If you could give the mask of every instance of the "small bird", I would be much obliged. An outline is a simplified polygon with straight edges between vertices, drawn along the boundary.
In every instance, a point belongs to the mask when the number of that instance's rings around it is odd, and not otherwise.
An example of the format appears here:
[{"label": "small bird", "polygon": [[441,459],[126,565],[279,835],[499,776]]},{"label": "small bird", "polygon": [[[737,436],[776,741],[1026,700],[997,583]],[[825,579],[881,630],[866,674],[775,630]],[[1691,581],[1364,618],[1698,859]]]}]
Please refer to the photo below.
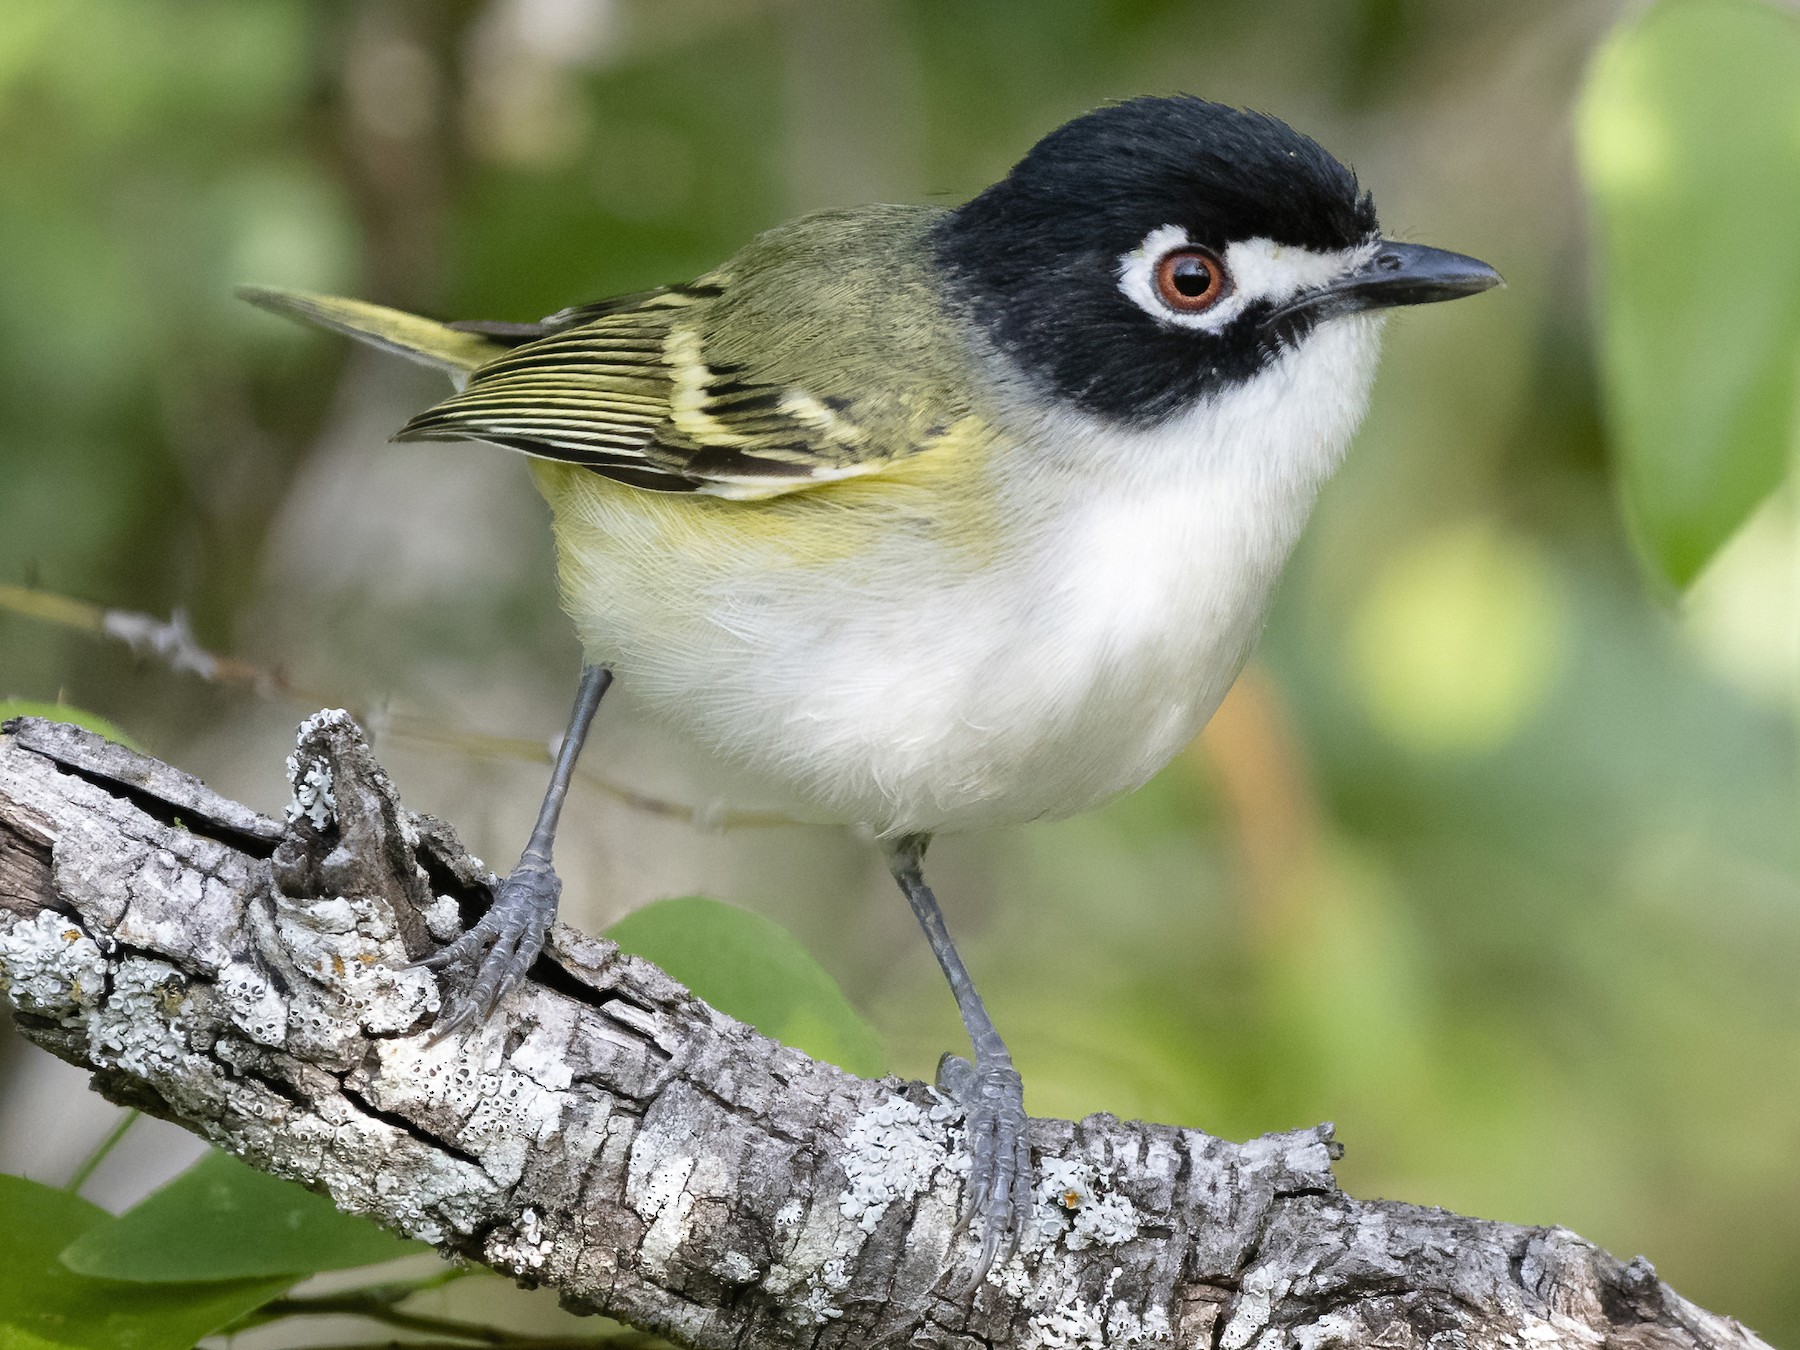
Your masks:
[{"label": "small bird", "polygon": [[525,453],[554,517],[562,598],[587,654],[578,698],[531,841],[477,926],[423,963],[445,973],[441,1035],[484,1020],[538,956],[561,890],[550,860],[556,822],[590,721],[611,683],[667,732],[768,791],[797,819],[862,826],[877,839],[947,978],[972,1044],[972,1059],[945,1056],[938,1082],[962,1103],[971,1158],[962,1218],[982,1222],[970,1288],[1017,1242],[1033,1187],[1021,1080],[951,940],[922,863],[935,833],[1069,816],[1143,784],[1200,731],[1245,663],[1284,561],[1366,408],[1386,309],[1467,296],[1501,281],[1482,261],[1381,237],[1372,200],[1343,163],[1274,117],[1185,96],[1135,98],[1082,115],[1044,137],[1002,180],[959,207],[876,205],[811,214],[770,230],[697,280],[562,310],[536,323],[437,322],[358,301],[252,288],[244,298],[448,371],[459,392],[407,422],[395,440],[478,440]]}]

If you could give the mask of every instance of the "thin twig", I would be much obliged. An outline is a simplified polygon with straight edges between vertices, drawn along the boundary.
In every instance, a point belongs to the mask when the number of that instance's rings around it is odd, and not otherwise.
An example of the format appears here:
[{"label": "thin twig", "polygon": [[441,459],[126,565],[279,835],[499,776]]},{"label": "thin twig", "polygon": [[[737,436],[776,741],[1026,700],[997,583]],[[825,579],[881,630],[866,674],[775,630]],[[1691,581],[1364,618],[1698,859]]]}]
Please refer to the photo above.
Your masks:
[{"label": "thin twig", "polygon": [[63,1189],[71,1194],[77,1194],[108,1155],[140,1117],[141,1112],[134,1107],[126,1110],[114,1128],[108,1133],[75,1170]]},{"label": "thin twig", "polygon": [[447,1265],[427,1275],[413,1279],[385,1281],[351,1290],[343,1290],[338,1293],[362,1292],[371,1298],[390,1303],[397,1303],[421,1293],[431,1292],[458,1281],[479,1275],[488,1275],[492,1273],[469,1266]]},{"label": "thin twig", "polygon": [[[389,1281],[339,1291],[318,1297],[335,1299],[362,1298],[373,1306],[392,1307],[418,1294],[434,1291],[452,1282],[477,1274],[489,1273],[464,1266],[448,1266],[430,1275],[415,1280]],[[233,1335],[258,1328],[289,1315],[305,1315],[288,1306],[296,1303],[313,1304],[311,1297],[290,1298],[283,1295],[244,1314],[223,1330],[222,1334]]]},{"label": "thin twig", "polygon": [[375,1321],[400,1329],[469,1341],[482,1345],[550,1350],[567,1345],[589,1346],[644,1345],[655,1344],[655,1338],[632,1332],[633,1340],[620,1337],[595,1337],[575,1338],[510,1332],[484,1324],[405,1311],[379,1298],[369,1298],[355,1292],[306,1298],[273,1299],[258,1310],[269,1321],[292,1317],[331,1316],[353,1316]]}]

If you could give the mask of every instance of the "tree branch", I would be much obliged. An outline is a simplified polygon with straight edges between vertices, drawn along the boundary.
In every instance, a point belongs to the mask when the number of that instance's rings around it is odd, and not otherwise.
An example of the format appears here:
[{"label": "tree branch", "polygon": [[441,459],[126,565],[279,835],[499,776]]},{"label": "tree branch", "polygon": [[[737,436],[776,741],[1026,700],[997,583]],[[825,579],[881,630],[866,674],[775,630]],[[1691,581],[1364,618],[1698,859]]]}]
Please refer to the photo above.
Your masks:
[{"label": "tree branch", "polygon": [[422,1034],[439,997],[432,975],[406,966],[481,912],[493,880],[443,824],[407,813],[348,717],[326,712],[304,723],[289,771],[297,793],[285,825],[218,796],[192,777],[68,726],[21,718],[0,734],[0,976],[24,1035],[93,1073],[101,1093],[179,1123],[263,1168],[330,1194],[340,1206],[559,1294],[569,1308],[613,1316],[697,1347],[868,1346],[1434,1346],[1755,1347],[1762,1341],[1671,1292],[1642,1258],[1625,1265],[1563,1229],[1523,1228],[1346,1196],[1335,1187],[1330,1126],[1233,1144],[1190,1130],[1096,1117],[1032,1122],[1040,1201],[1024,1250],[969,1297],[951,1297],[975,1247],[955,1226],[965,1159],[956,1111],[919,1083],[863,1081],[770,1041],[701,1003],[651,965],[560,925],[530,981],[487,1028],[434,1045]]}]

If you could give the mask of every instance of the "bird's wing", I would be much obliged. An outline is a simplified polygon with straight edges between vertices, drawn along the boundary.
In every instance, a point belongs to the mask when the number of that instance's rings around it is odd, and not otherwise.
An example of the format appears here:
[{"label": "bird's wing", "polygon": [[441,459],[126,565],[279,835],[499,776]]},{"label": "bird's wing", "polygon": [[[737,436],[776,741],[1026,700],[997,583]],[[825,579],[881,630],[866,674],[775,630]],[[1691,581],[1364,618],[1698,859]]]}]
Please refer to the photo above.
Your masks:
[{"label": "bird's wing", "polygon": [[736,259],[696,282],[564,312],[536,325],[469,325],[500,342],[520,343],[472,373],[463,391],[410,421],[396,439],[476,439],[579,465],[640,488],[738,498],[768,497],[871,472],[930,445],[966,408],[964,367],[948,350],[933,310],[939,302],[915,243],[926,216],[885,216],[868,210],[799,221],[759,240]]}]

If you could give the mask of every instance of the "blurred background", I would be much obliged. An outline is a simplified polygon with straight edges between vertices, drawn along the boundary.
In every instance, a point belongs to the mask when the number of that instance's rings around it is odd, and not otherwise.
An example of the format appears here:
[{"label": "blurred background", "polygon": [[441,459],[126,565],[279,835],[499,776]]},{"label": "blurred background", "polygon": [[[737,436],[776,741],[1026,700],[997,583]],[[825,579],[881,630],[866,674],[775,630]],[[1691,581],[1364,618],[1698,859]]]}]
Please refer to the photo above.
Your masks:
[{"label": "blurred background", "polygon": [[[520,461],[482,446],[385,445],[397,424],[445,391],[431,374],[274,320],[231,299],[241,281],[348,293],[445,316],[515,319],[700,273],[762,229],[808,209],[874,200],[957,202],[997,177],[1044,131],[1108,98],[1183,90],[1280,114],[1356,167],[1392,235],[1480,255],[1506,274],[1505,292],[1397,316],[1369,421],[1289,571],[1256,662],[1207,735],[1144,791],[1078,821],[939,843],[936,884],[1039,1114],[1149,1116],[1236,1137],[1336,1120],[1347,1190],[1578,1231],[1625,1257],[1644,1252],[1684,1295],[1800,1346],[1800,848],[1794,725],[1800,677],[1800,559],[1791,500],[1771,498],[1678,604],[1643,578],[1621,524],[1595,385],[1587,237],[1571,114],[1592,50],[1625,10],[1616,0],[1033,0],[1032,4],[902,0],[12,0],[0,8],[0,586],[0,697],[74,704],[264,811],[280,808],[293,724],[326,701],[358,712],[410,805],[451,819],[476,851],[503,870],[527,834],[580,659],[555,597],[547,519]],[[872,850],[842,833],[721,817],[604,715],[558,847],[569,921],[599,928],[653,898],[701,892],[775,917],[819,957],[881,1033],[893,1071],[923,1077],[963,1037],[936,967]],[[0,1046],[0,1168],[59,1183],[116,1118],[75,1072],[9,1036]],[[197,644],[263,673],[210,680],[92,631],[96,614],[45,595],[187,623]],[[88,1193],[116,1206],[197,1154],[196,1140],[147,1122],[107,1162]]]}]

